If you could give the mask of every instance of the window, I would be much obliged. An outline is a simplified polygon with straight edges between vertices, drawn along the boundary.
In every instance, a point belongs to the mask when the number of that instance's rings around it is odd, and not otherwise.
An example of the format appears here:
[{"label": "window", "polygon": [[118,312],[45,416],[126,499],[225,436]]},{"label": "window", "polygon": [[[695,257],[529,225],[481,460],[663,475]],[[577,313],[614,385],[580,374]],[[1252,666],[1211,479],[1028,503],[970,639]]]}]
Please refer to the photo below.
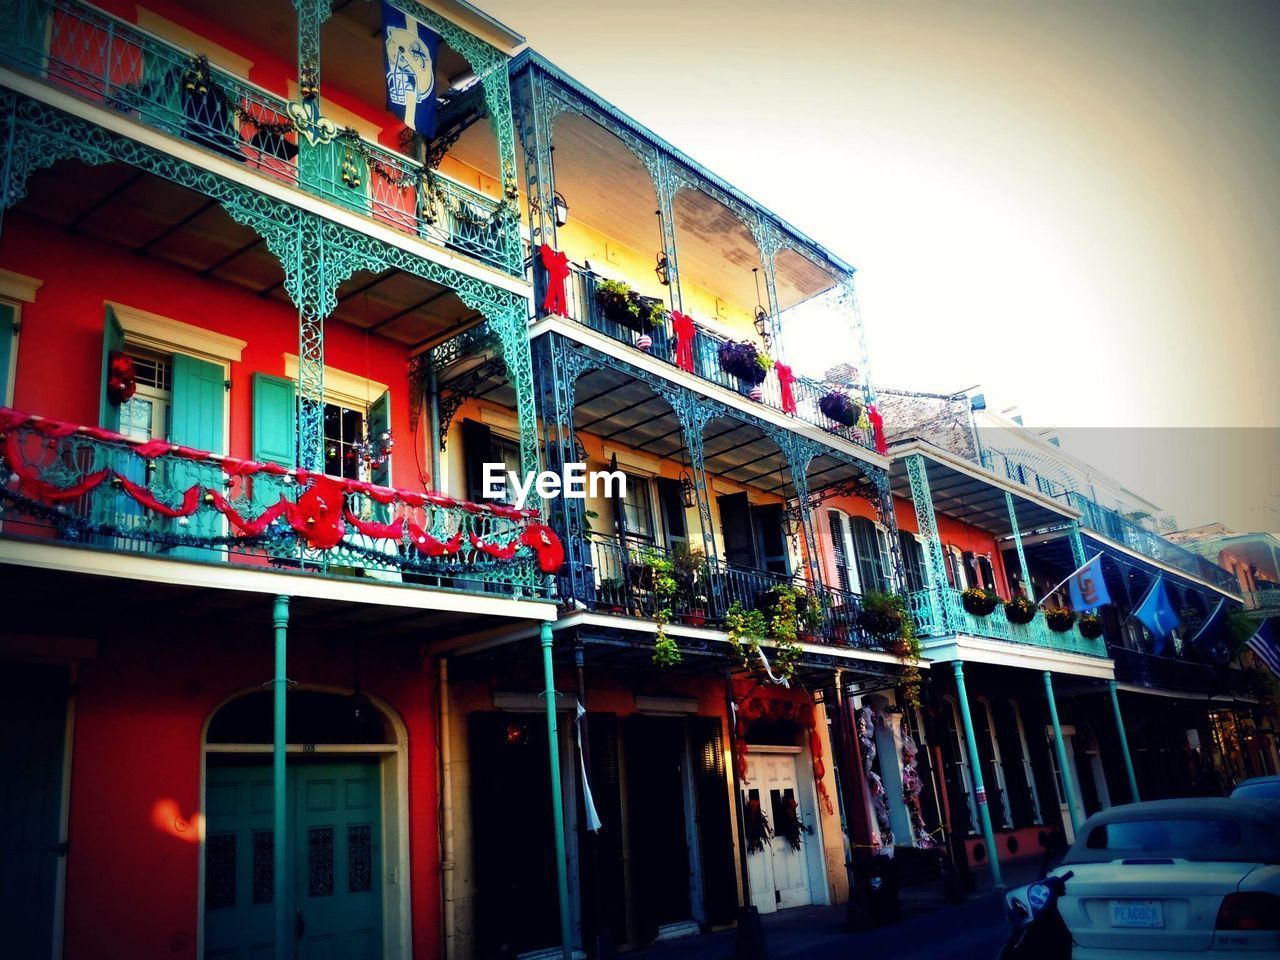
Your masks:
[{"label": "window", "polygon": [[639,539],[649,542],[653,542],[655,531],[650,483],[647,478],[626,474],[626,494],[621,503],[627,537]]},{"label": "window", "polygon": [[488,462],[503,464],[504,484],[505,495],[501,498],[500,502],[511,504],[515,502],[518,494],[507,478],[513,473],[522,478],[520,449],[517,441],[490,432]]},{"label": "window", "polygon": [[331,403],[325,403],[324,411],[325,473],[331,476],[362,481],[366,472],[355,445],[364,437],[364,416],[362,411]]},{"label": "window", "polygon": [[957,590],[964,591],[969,585],[969,579],[966,572],[963,554],[959,548],[948,544],[944,550],[948,571],[948,576],[952,586]]},{"label": "window", "polygon": [[1033,823],[1038,824],[1044,823],[1037,786],[1031,762],[1020,706],[1017,701],[1012,699],[1008,702],[1012,709],[1016,727],[1023,771],[1029,794],[1032,811]]},{"label": "window", "polygon": [[119,411],[119,433],[138,441],[170,438],[169,414],[172,398],[172,359],[130,350],[128,354],[134,363],[137,388],[133,397],[121,404]]},{"label": "window", "polygon": [[1010,806],[994,716],[990,702],[984,698],[979,698],[978,703],[980,709],[978,717],[979,732],[989,742],[990,758],[990,785],[987,792],[996,794],[998,802],[994,811],[1000,818],[1000,824],[1007,829],[1013,826],[1012,812]]},{"label": "window", "polygon": [[918,591],[926,588],[926,580],[924,572],[924,558],[922,545],[915,535],[899,530],[899,542],[902,555],[908,591]]},{"label": "window", "polygon": [[828,512],[840,589],[861,593],[888,590],[888,572],[891,568],[887,539],[883,529],[865,517],[850,517],[841,511],[832,509]]},{"label": "window", "polygon": [[943,721],[947,728],[946,733],[954,745],[958,778],[957,786],[963,793],[969,817],[969,833],[977,833],[979,821],[976,808],[974,804],[972,782],[963,728],[956,701],[950,697],[943,697],[948,707],[941,712]]}]

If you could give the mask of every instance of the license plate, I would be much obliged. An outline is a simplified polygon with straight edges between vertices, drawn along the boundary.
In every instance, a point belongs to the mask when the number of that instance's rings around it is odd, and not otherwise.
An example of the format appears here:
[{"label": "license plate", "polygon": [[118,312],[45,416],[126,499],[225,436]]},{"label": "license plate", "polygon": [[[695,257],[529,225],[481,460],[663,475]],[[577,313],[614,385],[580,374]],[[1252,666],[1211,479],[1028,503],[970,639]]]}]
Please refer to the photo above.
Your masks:
[{"label": "license plate", "polygon": [[1123,900],[1111,902],[1111,926],[1116,927],[1139,928],[1163,928],[1164,924],[1162,902],[1150,900]]}]

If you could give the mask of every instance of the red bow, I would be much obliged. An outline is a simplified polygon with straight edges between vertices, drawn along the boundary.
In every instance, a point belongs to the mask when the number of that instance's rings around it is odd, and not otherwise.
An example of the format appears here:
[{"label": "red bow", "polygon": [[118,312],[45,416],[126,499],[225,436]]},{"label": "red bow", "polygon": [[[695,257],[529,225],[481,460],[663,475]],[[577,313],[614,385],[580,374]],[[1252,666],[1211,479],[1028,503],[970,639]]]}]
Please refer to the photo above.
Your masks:
[{"label": "red bow", "polygon": [[882,455],[886,455],[888,450],[885,436],[883,419],[877,410],[875,404],[869,404],[866,409],[868,420],[873,430],[875,446],[876,451]]},{"label": "red bow", "polygon": [[[345,533],[342,512],[344,493],[341,483],[333,478],[321,475],[314,475],[313,482],[299,498],[293,509],[289,511],[289,521],[294,530],[305,539],[313,549],[330,549],[338,545]],[[304,471],[299,471],[300,478]]]},{"label": "red bow", "polygon": [[544,524],[530,524],[521,536],[520,542],[534,550],[538,558],[540,569],[546,574],[556,573],[564,563],[564,551],[563,546],[554,531]]},{"label": "red bow", "polygon": [[547,288],[542,307],[544,314],[566,316],[567,301],[565,283],[570,274],[567,255],[554,250],[544,242],[539,249],[539,256],[547,274]]},{"label": "red bow", "polygon": [[779,384],[782,410],[789,414],[796,414],[797,408],[792,388],[795,378],[790,366],[780,363],[775,363],[773,367],[776,371]]},{"label": "red bow", "polygon": [[674,333],[677,339],[676,363],[679,368],[688,372],[694,372],[693,345],[695,334],[695,326],[691,317],[676,311],[671,311]]}]

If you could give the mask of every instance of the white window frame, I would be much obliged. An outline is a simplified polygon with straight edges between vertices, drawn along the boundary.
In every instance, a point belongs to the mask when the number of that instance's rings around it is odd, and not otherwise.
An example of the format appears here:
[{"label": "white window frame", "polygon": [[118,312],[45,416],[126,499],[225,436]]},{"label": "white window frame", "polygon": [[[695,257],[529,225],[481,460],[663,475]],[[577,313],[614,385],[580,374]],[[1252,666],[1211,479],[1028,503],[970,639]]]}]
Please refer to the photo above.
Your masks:
[{"label": "white window frame", "polygon": [[949,555],[956,580],[955,589],[961,592],[969,587],[969,573],[966,567],[963,552],[960,548],[952,544],[947,544],[945,548]]},{"label": "white window frame", "polygon": [[972,774],[970,769],[964,727],[957,702],[951,695],[944,695],[943,700],[950,706],[957,749],[958,768],[965,798],[970,817],[970,829],[972,834],[976,834],[980,829],[979,817],[975,802]]},{"label": "white window frame", "polygon": [[14,398],[18,354],[20,343],[23,318],[23,303],[35,303],[37,291],[43,286],[43,281],[29,276],[11,271],[0,269],[0,300],[14,308],[14,324],[13,341],[6,381],[0,384],[0,400],[4,406],[12,406]]},{"label": "white window frame", "polygon": [[1008,702],[1012,708],[1018,735],[1024,773],[1030,790],[1033,807],[1033,819],[1035,824],[1043,825],[1045,821],[1042,810],[1038,789],[1032,766],[1020,705],[1017,700],[1011,698]]},{"label": "white window frame", "polygon": [[[848,572],[851,592],[860,595],[866,591],[861,581],[861,576],[855,542],[852,535],[852,515],[836,507],[830,507],[828,513],[838,516]],[[876,532],[877,545],[880,551],[880,561],[885,574],[886,582],[883,589],[892,591],[892,553],[887,538],[886,528],[879,521],[859,516],[858,519],[864,519],[871,523]]]},{"label": "white window frame", "polygon": [[991,702],[985,696],[979,696],[977,700],[985,713],[991,744],[993,767],[997,789],[999,789],[1002,808],[1001,813],[1003,826],[1007,829],[1013,827],[1012,809],[1009,801],[1006,778],[1004,774],[1002,756],[998,741],[994,715]]}]

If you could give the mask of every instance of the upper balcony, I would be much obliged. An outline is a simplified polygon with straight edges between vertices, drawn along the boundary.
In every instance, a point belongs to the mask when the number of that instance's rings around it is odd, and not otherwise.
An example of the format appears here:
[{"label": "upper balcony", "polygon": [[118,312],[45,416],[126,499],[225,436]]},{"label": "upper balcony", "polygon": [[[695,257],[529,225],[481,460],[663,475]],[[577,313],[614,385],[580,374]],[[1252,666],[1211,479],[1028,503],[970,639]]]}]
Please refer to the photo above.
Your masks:
[{"label": "upper balcony", "polygon": [[[534,53],[527,51],[512,61],[513,90],[526,176],[530,249],[539,321],[591,342],[599,340],[574,331],[574,322],[626,347],[622,357],[644,352],[658,361],[864,447],[875,447],[866,407],[874,402],[853,282],[853,268]],[[811,378],[841,364],[851,372],[844,385],[826,384]]]},{"label": "upper balcony", "polygon": [[[410,0],[400,0],[445,33],[436,67],[437,90],[450,90],[440,106],[437,139],[425,144],[386,110],[378,6],[370,3],[345,4],[327,18],[316,39],[322,56],[304,71],[298,70],[298,19],[289,1],[156,3],[162,13],[123,4],[132,20],[74,0],[29,0],[16,6],[17,22],[7,24],[0,40],[0,65],[173,138],[175,154],[187,148],[234,163],[243,171],[299,190],[339,210],[435,249],[517,276],[522,274],[515,196],[514,159],[505,71],[489,61],[506,62],[502,52]],[[467,151],[467,164],[446,153],[452,147]],[[493,130],[475,121],[489,116]]]},{"label": "upper balcony", "polygon": [[1197,578],[1225,591],[1235,592],[1239,586],[1229,571],[1178,544],[1173,543],[1120,513],[1108,508],[1052,479],[1046,477],[1029,465],[992,450],[983,450],[982,465],[995,473],[1061,502],[1079,513],[1080,522],[1084,527],[1126,548],[1181,572]]}]

